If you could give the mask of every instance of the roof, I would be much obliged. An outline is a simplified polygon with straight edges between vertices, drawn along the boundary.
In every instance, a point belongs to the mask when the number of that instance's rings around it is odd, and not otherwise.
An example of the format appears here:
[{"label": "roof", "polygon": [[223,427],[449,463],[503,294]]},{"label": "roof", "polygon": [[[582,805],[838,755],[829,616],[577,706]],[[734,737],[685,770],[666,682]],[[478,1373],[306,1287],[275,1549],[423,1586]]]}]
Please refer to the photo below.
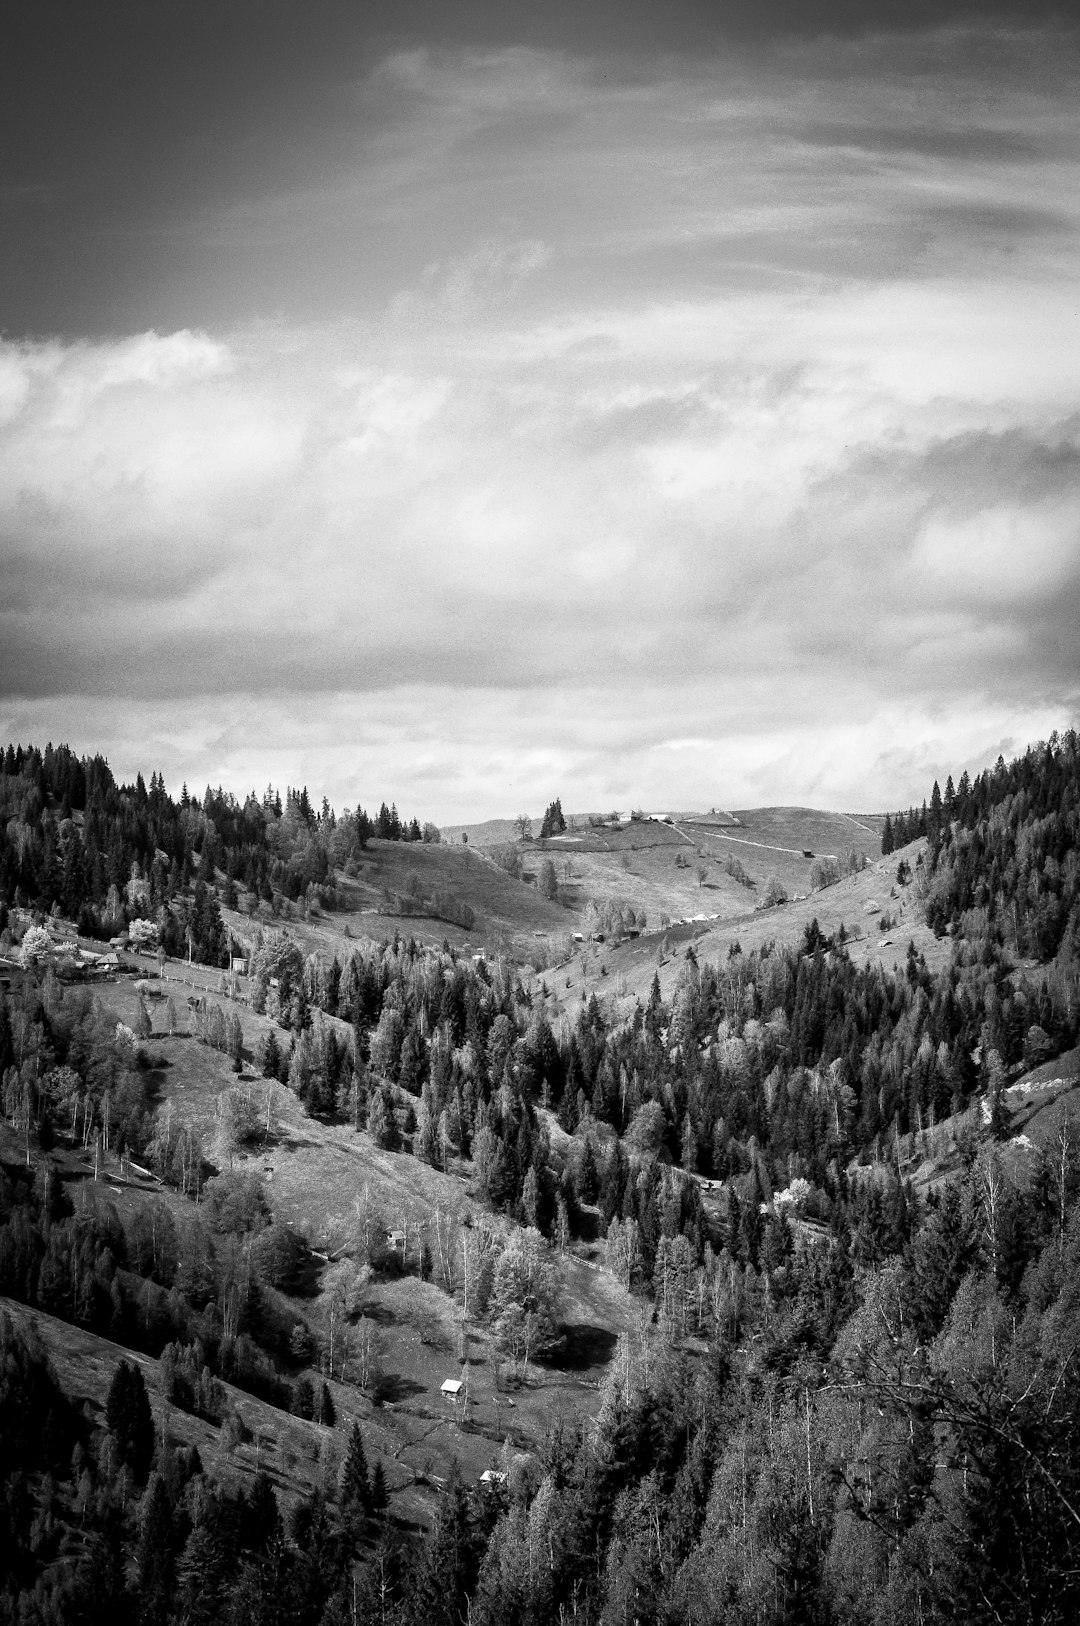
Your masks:
[{"label": "roof", "polygon": [[462,1380],[446,1379],[441,1386],[441,1393],[456,1396],[463,1386]]}]

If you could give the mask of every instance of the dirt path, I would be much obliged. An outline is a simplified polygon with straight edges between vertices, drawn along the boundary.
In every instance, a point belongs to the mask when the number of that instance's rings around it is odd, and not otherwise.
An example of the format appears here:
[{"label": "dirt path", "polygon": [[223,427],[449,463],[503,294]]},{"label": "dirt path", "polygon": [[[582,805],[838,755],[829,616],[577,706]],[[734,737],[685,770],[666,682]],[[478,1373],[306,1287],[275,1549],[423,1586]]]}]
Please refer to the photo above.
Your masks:
[{"label": "dirt path", "polygon": [[[803,849],[793,849],[782,846],[752,841],[747,838],[730,836],[719,830],[702,832],[716,839],[733,842],[738,844],[763,850],[779,852],[792,856],[803,858],[805,854]],[[688,841],[695,845],[693,840],[680,826],[675,826]]]}]

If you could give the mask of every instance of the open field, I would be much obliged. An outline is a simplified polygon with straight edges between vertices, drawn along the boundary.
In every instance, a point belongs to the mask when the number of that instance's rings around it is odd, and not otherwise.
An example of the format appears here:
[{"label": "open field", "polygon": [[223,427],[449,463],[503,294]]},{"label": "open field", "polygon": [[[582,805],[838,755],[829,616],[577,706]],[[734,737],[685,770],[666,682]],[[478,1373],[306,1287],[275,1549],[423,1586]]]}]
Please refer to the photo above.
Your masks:
[{"label": "open field", "polygon": [[[260,1470],[270,1477],[283,1509],[321,1484],[329,1490],[336,1485],[353,1419],[361,1423],[369,1467],[381,1460],[389,1497],[389,1517],[400,1526],[423,1527],[430,1524],[438,1485],[456,1459],[466,1478],[475,1481],[487,1467],[499,1464],[508,1447],[513,1456],[543,1437],[548,1422],[561,1413],[570,1423],[574,1412],[562,1405],[558,1390],[518,1390],[515,1396],[501,1396],[499,1409],[480,1400],[465,1428],[456,1408],[438,1395],[438,1379],[459,1367],[437,1357],[428,1363],[433,1391],[424,1403],[373,1405],[350,1384],[328,1382],[337,1413],[333,1428],[300,1419],[234,1386],[225,1383],[227,1409],[241,1419],[250,1437],[226,1450],[221,1427],[169,1404],[162,1396],[158,1360],[1,1296],[0,1315],[9,1315],[17,1327],[37,1330],[62,1390],[85,1407],[91,1421],[102,1426],[108,1389],[121,1359],[141,1367],[158,1430],[163,1424],[177,1445],[197,1446],[204,1468],[226,1483],[245,1484]],[[422,1385],[411,1381],[405,1389],[427,1394]]]},{"label": "open field", "polygon": [[880,857],[880,831],[850,815],[793,807],[777,807],[738,811],[739,827],[728,830],[697,821],[680,824],[680,828],[691,834],[703,850],[721,859],[729,854],[738,857],[746,869],[763,880],[776,875],[790,895],[809,892],[814,858],[833,857],[843,866],[852,848],[864,854],[870,862]]},{"label": "open field", "polygon": [[[257,925],[286,926],[306,953],[341,954],[345,935],[380,940],[399,934],[425,944],[440,944],[445,940],[458,949],[504,948],[523,958],[537,939],[554,943],[572,929],[573,920],[564,908],[543,898],[535,887],[512,878],[482,853],[463,845],[390,842],[373,839],[364,853],[355,877],[337,873],[336,882],[344,908],[304,919],[294,916],[281,922],[264,907],[255,915],[223,910],[223,918],[238,937],[249,941]],[[409,893],[427,899],[437,892],[457,909],[466,904],[476,917],[473,926],[466,928],[422,912],[402,914],[400,900]]]},{"label": "open field", "polygon": [[[569,907],[573,926],[589,899],[601,904],[620,900],[646,915],[650,932],[660,929],[662,915],[674,920],[705,910],[726,916],[744,910],[756,894],[725,873],[722,856],[720,862],[677,827],[654,823],[639,823],[579,832],[528,845],[524,853],[526,872],[536,872],[545,857],[554,863],[561,900]],[[698,881],[698,867],[706,869],[704,882]]]},{"label": "open field", "polygon": [[[827,936],[835,934],[843,923],[848,937],[848,952],[857,964],[873,959],[889,967],[902,964],[912,939],[933,970],[945,966],[951,952],[950,938],[938,939],[925,924],[913,884],[897,886],[896,873],[902,857],[913,870],[924,842],[916,842],[886,858],[877,858],[863,871],[819,891],[766,910],[755,906],[755,895],[740,887],[743,909],[725,914],[709,888],[695,889],[696,909],[665,931],[649,933],[633,941],[588,946],[583,957],[581,944],[570,963],[543,978],[556,1005],[572,1016],[583,995],[597,994],[617,1014],[627,1014],[636,999],[646,999],[655,973],[665,998],[670,995],[687,947],[692,943],[699,962],[725,960],[736,941],[745,953],[771,942],[798,944],[813,918]],[[883,914],[891,921],[887,931],[880,927]]]}]

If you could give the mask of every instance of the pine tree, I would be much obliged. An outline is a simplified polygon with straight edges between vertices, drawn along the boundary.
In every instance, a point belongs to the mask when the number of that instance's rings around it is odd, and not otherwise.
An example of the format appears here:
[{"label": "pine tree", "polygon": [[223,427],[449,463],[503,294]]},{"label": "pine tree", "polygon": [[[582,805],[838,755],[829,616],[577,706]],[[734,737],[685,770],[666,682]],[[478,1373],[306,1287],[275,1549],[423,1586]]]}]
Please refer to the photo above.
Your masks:
[{"label": "pine tree", "polygon": [[275,1079],[279,1077],[281,1061],[280,1048],[277,1041],[275,1029],[271,1027],[264,1041],[262,1059],[262,1069],[264,1077]]},{"label": "pine tree", "polygon": [[146,1040],[152,1035],[152,1021],[144,1000],[140,994],[138,998],[136,1010],[132,1022],[132,1029],[139,1040]]},{"label": "pine tree", "polygon": [[121,1359],[113,1377],[106,1403],[106,1424],[116,1443],[119,1462],[129,1467],[138,1483],[145,1480],[153,1456],[154,1430],[152,1414],[141,1369]]},{"label": "pine tree", "polygon": [[416,1574],[414,1600],[415,1618],[431,1626],[456,1626],[468,1616],[468,1602],[477,1578],[484,1544],[458,1467],[455,1461],[440,1498],[435,1527]]},{"label": "pine tree", "polygon": [[370,1504],[372,1513],[380,1517],[385,1511],[388,1504],[388,1494],[385,1481],[385,1477],[381,1461],[376,1461],[371,1475]]},{"label": "pine tree", "polygon": [[232,1062],[233,1073],[240,1074],[243,1068],[243,1035],[242,1028],[238,1015],[234,1012],[229,1015],[227,1026],[227,1049]]},{"label": "pine tree", "polygon": [[217,1626],[223,1617],[223,1607],[228,1581],[228,1566],[222,1542],[217,1529],[205,1524],[198,1524],[191,1533],[180,1557],[177,1573],[178,1616],[189,1626]]},{"label": "pine tree", "polygon": [[400,1145],[400,1136],[398,1130],[389,1086],[384,1083],[371,1100],[368,1117],[368,1131],[376,1145],[381,1149],[395,1151]]},{"label": "pine tree", "polygon": [[359,1423],[354,1420],[350,1431],[349,1440],[341,1481],[341,1504],[344,1511],[349,1512],[355,1517],[367,1511],[371,1504],[371,1493],[363,1439]]},{"label": "pine tree", "polygon": [[173,1514],[165,1484],[157,1472],[151,1475],[138,1512],[139,1536],[137,1550],[137,1563],[141,1601],[140,1619],[148,1626],[165,1626],[173,1593],[176,1566],[173,1542]]},{"label": "pine tree", "polygon": [[268,1553],[281,1540],[282,1526],[277,1499],[270,1477],[261,1469],[256,1475],[246,1498],[243,1513],[243,1542],[255,1552]]}]

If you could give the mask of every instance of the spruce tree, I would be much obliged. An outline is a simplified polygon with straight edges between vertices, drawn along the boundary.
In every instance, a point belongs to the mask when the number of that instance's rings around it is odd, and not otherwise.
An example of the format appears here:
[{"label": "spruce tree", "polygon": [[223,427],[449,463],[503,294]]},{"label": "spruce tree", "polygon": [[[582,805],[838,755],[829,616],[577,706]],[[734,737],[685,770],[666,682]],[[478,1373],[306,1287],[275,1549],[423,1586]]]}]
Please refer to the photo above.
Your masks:
[{"label": "spruce tree", "polygon": [[483,1549],[483,1540],[456,1460],[440,1497],[435,1527],[416,1572],[413,1599],[414,1617],[432,1626],[454,1626],[468,1616],[469,1598],[475,1586]]},{"label": "spruce tree", "polygon": [[400,1137],[397,1126],[392,1097],[387,1084],[383,1083],[371,1101],[368,1117],[368,1131],[376,1145],[382,1149],[393,1151],[400,1147]]},{"label": "spruce tree", "polygon": [[145,1481],[153,1457],[154,1431],[152,1414],[141,1369],[136,1365],[121,1360],[114,1375],[106,1401],[106,1425],[115,1440],[119,1462],[127,1465],[138,1482]]},{"label": "spruce tree", "polygon": [[176,1564],[174,1546],[173,1512],[165,1485],[159,1474],[155,1472],[150,1478],[138,1511],[138,1540],[136,1555],[141,1605],[140,1617],[145,1626],[165,1626],[175,1588]]},{"label": "spruce tree", "polygon": [[365,1512],[371,1504],[371,1497],[365,1451],[359,1423],[354,1420],[350,1431],[349,1440],[341,1481],[341,1502],[343,1511]]},{"label": "spruce tree", "polygon": [[276,1080],[279,1076],[281,1060],[280,1050],[277,1040],[275,1031],[272,1026],[263,1044],[263,1056],[262,1069],[264,1077]]}]

